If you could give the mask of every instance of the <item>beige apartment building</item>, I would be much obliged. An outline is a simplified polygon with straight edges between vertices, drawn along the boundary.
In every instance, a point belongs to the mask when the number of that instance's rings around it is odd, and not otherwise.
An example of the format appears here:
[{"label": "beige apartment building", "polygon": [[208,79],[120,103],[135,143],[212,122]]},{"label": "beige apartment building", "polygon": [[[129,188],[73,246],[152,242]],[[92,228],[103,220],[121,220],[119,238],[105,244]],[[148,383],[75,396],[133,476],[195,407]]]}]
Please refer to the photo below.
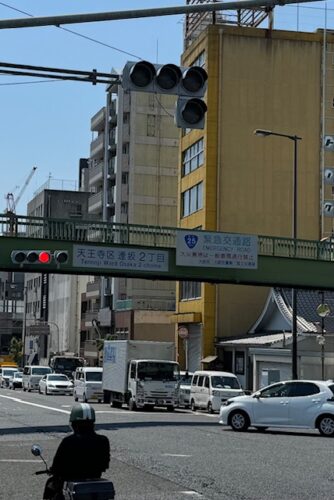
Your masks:
[{"label": "beige apartment building", "polygon": [[[176,226],[177,216],[177,176],[179,133],[173,122],[175,96],[130,92],[124,92],[120,85],[108,88],[106,104],[92,117],[91,126],[93,134],[88,165],[88,190],[90,194],[88,202],[88,212],[91,219],[104,220],[109,222],[161,226]],[[131,278],[91,277],[83,298],[83,312],[81,326],[81,338],[87,345],[99,335],[104,336],[110,334],[119,339],[174,340],[174,326],[169,319],[175,310],[175,282],[151,281]]]},{"label": "beige apartment building", "polygon": [[[182,57],[182,65],[202,64],[208,72],[206,127],[202,130],[183,131],[180,147],[178,189],[179,208],[178,213],[179,226],[183,228],[201,228],[205,230],[292,237],[294,142],[287,138],[271,136],[259,137],[254,135],[254,129],[263,129],[302,137],[298,142],[297,205],[298,238],[317,239],[330,236],[333,229],[334,99],[334,35],[322,31],[306,33],[231,26],[217,23],[206,27],[197,37],[190,40]],[[182,327],[188,329],[188,369],[197,369],[204,357],[218,355],[226,368],[234,370],[235,366],[216,347],[219,339],[247,333],[262,311],[269,292],[268,288],[251,286],[202,284],[183,282],[177,286],[177,309],[174,317],[176,332]],[[184,348],[179,338],[179,353],[181,362],[185,363]]]}]

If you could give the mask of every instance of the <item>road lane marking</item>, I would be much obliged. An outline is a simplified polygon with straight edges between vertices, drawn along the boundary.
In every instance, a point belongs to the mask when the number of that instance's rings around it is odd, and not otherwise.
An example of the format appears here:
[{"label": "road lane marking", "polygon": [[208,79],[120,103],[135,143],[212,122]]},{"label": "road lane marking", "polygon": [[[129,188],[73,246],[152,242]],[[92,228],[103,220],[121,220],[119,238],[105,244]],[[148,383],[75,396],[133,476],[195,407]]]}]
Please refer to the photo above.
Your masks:
[{"label": "road lane marking", "polygon": [[186,457],[188,458],[192,456],[193,455],[183,454],[175,454],[167,453],[163,453],[162,456],[178,457]]},{"label": "road lane marking", "polygon": [[5,398],[22,404],[26,404],[32,406],[38,407],[40,408],[52,410],[58,412],[64,413],[66,414],[70,414],[70,411],[61,409],[60,408],[56,408],[43,405],[22,400],[21,399],[3,395],[0,395],[1,398]]},{"label": "road lane marking", "polygon": [[189,490],[185,490],[187,491],[180,491],[179,493],[186,495],[190,495],[198,497],[202,497],[202,494],[199,493],[195,491]]},{"label": "road lane marking", "polygon": [[40,460],[26,459],[0,459],[0,462],[11,462],[28,463],[41,463],[41,461]]}]

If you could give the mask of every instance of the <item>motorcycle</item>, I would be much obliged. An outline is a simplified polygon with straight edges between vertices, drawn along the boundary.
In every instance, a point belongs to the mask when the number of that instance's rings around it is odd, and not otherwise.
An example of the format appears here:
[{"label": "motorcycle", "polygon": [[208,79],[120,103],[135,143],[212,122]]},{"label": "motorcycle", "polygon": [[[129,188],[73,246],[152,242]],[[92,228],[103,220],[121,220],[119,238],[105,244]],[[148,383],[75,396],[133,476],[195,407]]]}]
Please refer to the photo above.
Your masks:
[{"label": "motorcycle", "polygon": [[[97,479],[91,479],[76,481],[65,481],[63,485],[63,496],[65,500],[111,500],[115,498],[115,492],[113,482],[102,478]],[[34,444],[31,449],[32,454],[41,458],[45,465],[45,470],[35,472],[35,475],[45,474],[52,475],[48,467],[47,463],[42,455],[42,450],[40,446],[36,444]]]}]

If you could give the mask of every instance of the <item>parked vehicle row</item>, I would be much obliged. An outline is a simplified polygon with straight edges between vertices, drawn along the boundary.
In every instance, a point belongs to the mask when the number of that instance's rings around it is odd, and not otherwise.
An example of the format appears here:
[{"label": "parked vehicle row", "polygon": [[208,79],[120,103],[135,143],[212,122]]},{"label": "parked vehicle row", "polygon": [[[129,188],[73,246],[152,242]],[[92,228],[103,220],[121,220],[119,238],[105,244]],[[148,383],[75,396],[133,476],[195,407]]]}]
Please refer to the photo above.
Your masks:
[{"label": "parked vehicle row", "polygon": [[74,395],[75,402],[79,400],[85,402],[92,400],[103,401],[102,378],[103,368],[97,367],[80,367],[76,369],[73,382],[70,378],[63,374],[53,372],[50,367],[37,365],[26,365],[22,371],[18,371],[18,368],[9,368],[4,369],[0,376],[0,386],[12,389],[21,388],[25,391],[37,390],[41,394],[49,395],[54,394]]}]

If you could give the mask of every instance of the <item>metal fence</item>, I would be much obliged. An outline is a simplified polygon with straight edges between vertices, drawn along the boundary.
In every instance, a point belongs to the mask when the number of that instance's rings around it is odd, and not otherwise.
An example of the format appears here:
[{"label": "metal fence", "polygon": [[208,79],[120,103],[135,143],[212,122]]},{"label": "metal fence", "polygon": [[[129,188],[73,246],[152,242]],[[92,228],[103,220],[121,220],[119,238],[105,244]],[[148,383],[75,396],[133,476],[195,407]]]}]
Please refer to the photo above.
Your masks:
[{"label": "metal fence", "polygon": [[[176,248],[176,235],[181,229],[170,227],[115,223],[90,220],[64,219],[54,219],[50,218],[22,216],[11,214],[0,214],[1,235],[22,238],[37,238],[77,242],[81,243],[86,242],[132,245],[172,248]],[[270,256],[292,258],[330,261],[334,260],[334,243],[330,240],[323,241],[311,240],[303,240],[288,238],[258,235],[258,255],[263,256]]]}]

